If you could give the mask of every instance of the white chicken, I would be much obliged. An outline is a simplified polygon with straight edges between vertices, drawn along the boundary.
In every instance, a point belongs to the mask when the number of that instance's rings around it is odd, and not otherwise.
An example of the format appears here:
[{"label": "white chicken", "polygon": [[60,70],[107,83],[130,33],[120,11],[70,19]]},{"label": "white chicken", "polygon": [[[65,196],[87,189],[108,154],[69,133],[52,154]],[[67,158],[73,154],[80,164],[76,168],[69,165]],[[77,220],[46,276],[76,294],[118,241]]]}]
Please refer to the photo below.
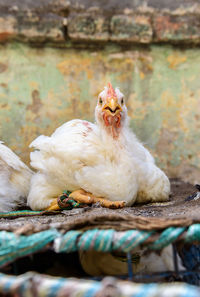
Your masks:
[{"label": "white chicken", "polygon": [[20,160],[18,156],[7,147],[0,141],[0,212],[11,211],[24,204],[25,204],[29,189],[30,181],[32,175],[32,171]]},{"label": "white chicken", "polygon": [[[115,252],[116,253],[106,253],[94,251],[80,251],[79,256],[82,267],[86,273],[93,276],[114,275],[127,275],[128,269],[126,255],[119,255]],[[157,253],[152,251],[146,251],[139,247],[134,249],[131,259],[133,272],[134,274],[139,273],[150,273],[159,272],[174,271],[175,267],[174,268],[173,252],[172,245],[169,245]],[[178,266],[180,270],[185,270],[179,255],[177,255]]]},{"label": "white chicken", "polygon": [[73,120],[66,123],[57,129],[50,137],[41,135],[32,142],[30,146],[36,150],[31,153],[31,166],[38,171],[32,177],[30,191],[28,197],[28,205],[34,210],[40,210],[47,209],[49,210],[58,209],[57,198],[62,191],[67,189],[72,192],[70,196],[79,202],[90,203],[100,201],[101,205],[108,207],[116,207],[130,206],[137,202],[142,203],[168,200],[170,189],[170,184],[166,175],[155,165],[154,160],[149,152],[137,139],[135,135],[129,128],[128,123],[127,108],[125,104],[124,96],[117,87],[115,91],[110,83],[99,95],[95,113],[96,124],[91,123],[83,120]]}]

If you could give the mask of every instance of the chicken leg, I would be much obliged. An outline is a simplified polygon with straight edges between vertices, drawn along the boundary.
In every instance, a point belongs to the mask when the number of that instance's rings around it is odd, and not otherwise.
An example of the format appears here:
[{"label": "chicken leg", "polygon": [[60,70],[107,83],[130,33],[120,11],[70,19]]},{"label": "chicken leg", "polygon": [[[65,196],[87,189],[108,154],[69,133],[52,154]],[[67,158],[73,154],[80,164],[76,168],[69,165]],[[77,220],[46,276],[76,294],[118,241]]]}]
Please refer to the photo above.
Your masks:
[{"label": "chicken leg", "polygon": [[60,208],[58,204],[58,198],[54,198],[49,207],[48,207],[44,210],[51,211],[60,210]]},{"label": "chicken leg", "polygon": [[[92,194],[87,192],[82,189],[72,192],[69,196],[69,198],[71,198],[78,202],[78,203],[93,204],[97,202],[99,202],[101,206],[108,208],[113,208],[113,209],[125,207],[125,202],[123,201],[110,201],[106,199],[99,197],[97,197]],[[57,198],[53,200],[48,208],[45,209],[49,211],[59,210],[60,208],[58,203],[58,199]]]},{"label": "chicken leg", "polygon": [[82,189],[72,192],[69,196],[75,200],[80,203],[93,204],[97,202],[99,202],[101,206],[108,208],[121,208],[125,206],[125,202],[123,201],[112,201],[105,199],[101,197],[97,197],[90,193],[85,191]]}]

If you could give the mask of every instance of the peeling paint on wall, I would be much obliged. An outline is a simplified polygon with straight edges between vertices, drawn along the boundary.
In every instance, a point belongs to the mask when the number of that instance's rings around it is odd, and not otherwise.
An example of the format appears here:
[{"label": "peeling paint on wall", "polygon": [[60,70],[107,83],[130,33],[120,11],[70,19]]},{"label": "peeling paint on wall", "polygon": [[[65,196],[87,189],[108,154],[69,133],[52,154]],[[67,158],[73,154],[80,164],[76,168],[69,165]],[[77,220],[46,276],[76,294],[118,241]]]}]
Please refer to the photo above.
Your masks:
[{"label": "peeling paint on wall", "polygon": [[0,138],[28,163],[29,157],[29,151],[28,147],[31,141],[40,134],[50,135],[59,125],[74,118],[93,120],[94,109],[97,96],[109,80],[125,94],[129,111],[130,123],[136,134],[151,150],[160,166],[171,176],[180,176],[187,180],[200,181],[200,144],[199,140],[200,118],[200,56],[198,48],[181,50],[166,46],[152,46],[148,49],[134,48],[128,51],[119,51],[118,46],[108,47],[101,51],[66,49],[56,49],[50,48],[34,49],[22,44],[14,43],[0,47]]}]

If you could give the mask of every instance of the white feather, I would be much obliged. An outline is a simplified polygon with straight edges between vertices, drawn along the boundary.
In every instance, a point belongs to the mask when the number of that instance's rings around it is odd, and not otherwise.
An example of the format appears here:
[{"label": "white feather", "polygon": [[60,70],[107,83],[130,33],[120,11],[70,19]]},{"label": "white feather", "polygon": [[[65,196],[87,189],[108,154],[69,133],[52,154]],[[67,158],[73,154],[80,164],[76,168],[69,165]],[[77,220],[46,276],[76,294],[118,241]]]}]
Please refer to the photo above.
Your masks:
[{"label": "white feather", "polygon": [[28,194],[29,188],[30,180],[32,173],[30,169],[20,160],[18,156],[7,147],[0,140],[0,212],[10,211],[16,209],[16,206],[23,205]]},{"label": "white feather", "polygon": [[[84,271],[90,275],[94,276],[113,275],[128,275],[128,266],[126,261],[126,257],[124,254],[124,260],[120,259],[113,254],[94,251],[80,251],[79,254],[80,262]],[[133,273],[152,273],[159,272],[174,271],[175,267],[174,266],[173,256],[172,245],[169,245],[162,250],[158,253],[151,251],[144,253],[144,250],[140,247],[135,249],[131,252],[134,254],[138,254],[141,258],[137,262],[132,264]],[[185,269],[180,258],[178,254],[178,266],[180,270],[185,270]]]}]

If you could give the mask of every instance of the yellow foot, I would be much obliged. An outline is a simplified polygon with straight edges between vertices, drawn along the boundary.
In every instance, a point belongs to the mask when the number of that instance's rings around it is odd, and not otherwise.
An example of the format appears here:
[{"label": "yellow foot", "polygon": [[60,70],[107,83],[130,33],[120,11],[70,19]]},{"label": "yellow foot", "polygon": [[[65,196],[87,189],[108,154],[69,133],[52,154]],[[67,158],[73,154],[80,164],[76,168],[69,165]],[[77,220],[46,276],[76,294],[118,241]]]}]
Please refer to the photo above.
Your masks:
[{"label": "yellow foot", "polygon": [[112,201],[99,197],[97,197],[92,194],[87,192],[82,189],[78,190],[77,190],[71,193],[69,196],[70,197],[77,201],[79,203],[92,204],[98,202],[100,202],[100,205],[107,208],[114,208],[114,209],[118,208],[122,208],[125,206],[125,202],[123,201]]},{"label": "yellow foot", "polygon": [[59,210],[60,210],[60,208],[58,204],[58,198],[55,198],[51,203],[49,207],[44,210],[52,211]]}]

